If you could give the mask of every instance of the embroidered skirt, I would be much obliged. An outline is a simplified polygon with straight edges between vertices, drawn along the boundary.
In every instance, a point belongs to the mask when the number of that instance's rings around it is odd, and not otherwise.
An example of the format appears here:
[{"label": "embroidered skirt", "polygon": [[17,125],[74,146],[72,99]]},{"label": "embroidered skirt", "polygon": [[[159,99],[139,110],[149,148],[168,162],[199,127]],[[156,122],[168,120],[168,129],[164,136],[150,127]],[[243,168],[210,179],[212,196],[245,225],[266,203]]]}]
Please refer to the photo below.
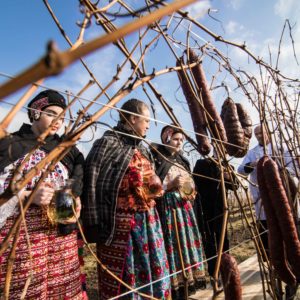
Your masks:
[{"label": "embroidered skirt", "polygon": [[[170,299],[170,290],[169,267],[160,223],[158,214],[155,208],[150,208],[149,211],[130,213],[118,208],[116,215],[116,227],[114,239],[110,246],[98,245],[97,249],[100,260],[117,276],[127,283],[130,287],[134,288],[148,284],[153,281],[159,280],[156,284],[151,284],[139,291],[160,299]],[[99,268],[99,287],[100,299],[107,299],[119,295],[128,290],[119,283],[111,276]],[[121,299],[144,299],[136,293],[131,293],[125,296]]]},{"label": "embroidered skirt", "polygon": [[[178,192],[168,192],[161,199],[157,201],[161,220],[170,269],[170,274],[182,270],[182,266],[178,249],[173,211],[175,208],[180,243],[183,259],[185,269],[186,268],[193,266],[191,269],[186,270],[189,286],[195,287],[196,289],[205,287],[205,270],[203,262],[203,248],[201,239],[201,235],[198,229],[196,218],[190,201],[183,200]],[[171,277],[171,282],[172,290],[177,290],[184,285],[182,273],[180,273]]]},{"label": "embroidered skirt", "polygon": [[[56,228],[50,226],[45,215],[39,207],[31,206],[26,213],[26,224],[30,245],[30,249],[28,245],[24,224],[22,224],[16,250],[16,256],[12,272],[12,278],[10,286],[10,290],[9,299],[19,299],[24,290],[26,283],[29,283],[25,299],[51,299],[55,300],[60,299],[82,299],[82,292],[80,276],[80,268],[78,256],[77,234],[76,231],[66,236],[58,236]],[[0,295],[3,294],[7,269],[8,258],[11,248],[12,241],[11,239],[10,246],[0,258]],[[0,245],[14,222],[14,216],[8,218],[5,225],[0,232]]]}]

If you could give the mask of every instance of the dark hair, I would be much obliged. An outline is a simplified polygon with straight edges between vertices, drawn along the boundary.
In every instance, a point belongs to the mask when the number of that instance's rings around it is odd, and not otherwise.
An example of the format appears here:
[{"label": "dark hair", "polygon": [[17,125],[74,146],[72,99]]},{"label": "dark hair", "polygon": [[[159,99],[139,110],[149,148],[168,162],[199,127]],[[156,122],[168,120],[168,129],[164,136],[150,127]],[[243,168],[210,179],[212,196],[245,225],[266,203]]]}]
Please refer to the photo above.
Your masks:
[{"label": "dark hair", "polygon": [[142,110],[146,108],[149,109],[147,105],[143,101],[136,99],[130,99],[124,103],[121,108],[122,110],[129,111],[127,112],[119,111],[120,122],[124,124],[129,120],[129,117],[133,114],[127,113],[129,112],[137,114],[141,114],[143,113]]}]

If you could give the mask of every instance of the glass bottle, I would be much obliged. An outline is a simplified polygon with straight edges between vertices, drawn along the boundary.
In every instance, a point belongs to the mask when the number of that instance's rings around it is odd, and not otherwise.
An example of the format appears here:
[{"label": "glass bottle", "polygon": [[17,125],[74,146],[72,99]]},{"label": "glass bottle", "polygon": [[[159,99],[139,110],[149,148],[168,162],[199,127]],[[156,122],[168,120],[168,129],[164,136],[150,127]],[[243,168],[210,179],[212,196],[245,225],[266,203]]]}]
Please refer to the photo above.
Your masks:
[{"label": "glass bottle", "polygon": [[162,184],[160,179],[156,174],[152,174],[148,179],[148,185],[149,193],[155,195],[161,193],[162,189]]},{"label": "glass bottle", "polygon": [[74,198],[72,192],[72,186],[75,180],[71,179],[66,179],[64,185],[59,187],[55,192],[54,199],[53,198],[55,205],[55,221],[58,223],[64,223],[68,221],[71,221],[74,217],[75,219],[74,212],[76,210],[76,206]]}]

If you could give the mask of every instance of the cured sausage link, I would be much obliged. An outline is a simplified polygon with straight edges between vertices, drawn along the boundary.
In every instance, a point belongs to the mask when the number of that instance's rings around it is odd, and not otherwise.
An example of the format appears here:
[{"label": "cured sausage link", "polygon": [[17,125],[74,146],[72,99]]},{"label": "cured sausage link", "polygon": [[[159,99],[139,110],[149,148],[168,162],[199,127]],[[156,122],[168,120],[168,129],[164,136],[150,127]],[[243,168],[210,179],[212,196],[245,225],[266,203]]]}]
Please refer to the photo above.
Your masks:
[{"label": "cured sausage link", "polygon": [[271,159],[268,159],[265,163],[263,168],[264,170],[265,179],[268,190],[268,193],[272,203],[278,222],[283,238],[287,255],[288,262],[289,262],[293,271],[296,276],[298,283],[300,280],[300,242],[298,238],[296,226],[293,217],[292,213],[284,187],[284,186],[281,180],[280,175],[277,164]]},{"label": "cured sausage link", "polygon": [[[182,69],[177,72],[181,85],[184,94],[189,107],[190,112],[195,133],[196,133],[196,139],[198,144],[197,148],[201,155],[205,155],[209,154],[211,150],[211,146],[207,134],[206,123],[203,110],[198,100],[195,96],[191,87],[188,81],[187,76]],[[179,66],[183,63],[182,57],[181,59],[177,61],[176,65]]]},{"label": "cured sausage link", "polygon": [[[201,96],[203,100],[203,104],[206,111],[209,115],[208,120],[211,130],[213,134],[216,139],[220,138],[223,142],[227,142],[227,138],[225,129],[221,118],[217,111],[209,88],[207,82],[205,74],[201,63],[191,69],[194,77]],[[197,56],[193,50],[189,48],[189,54],[190,62],[197,62],[198,60]]]},{"label": "cured sausage link", "polygon": [[260,194],[265,212],[267,220],[268,228],[268,238],[271,264],[273,265],[281,280],[287,284],[292,285],[296,284],[296,279],[289,266],[287,262],[284,247],[283,239],[277,218],[270,198],[269,193],[268,187],[265,180],[266,176],[264,170],[265,164],[269,159],[266,155],[259,160],[257,167],[257,179],[259,187]]},{"label": "cured sausage link", "polygon": [[237,263],[235,259],[229,254],[223,252],[221,260],[220,269],[223,285],[224,288],[225,300],[241,300],[242,298],[242,292],[240,276]]}]

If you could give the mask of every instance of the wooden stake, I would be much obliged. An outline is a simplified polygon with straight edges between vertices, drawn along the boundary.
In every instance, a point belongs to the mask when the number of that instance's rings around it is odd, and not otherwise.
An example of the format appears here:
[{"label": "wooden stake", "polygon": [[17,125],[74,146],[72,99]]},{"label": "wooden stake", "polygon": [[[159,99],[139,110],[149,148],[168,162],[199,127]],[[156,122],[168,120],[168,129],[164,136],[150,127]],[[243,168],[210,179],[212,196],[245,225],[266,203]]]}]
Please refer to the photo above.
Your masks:
[{"label": "wooden stake", "polygon": [[176,210],[174,209],[172,209],[173,216],[175,228],[175,233],[177,245],[179,255],[180,259],[181,266],[183,278],[184,284],[185,300],[188,300],[188,277],[185,270],[185,266],[182,253],[178,229],[177,221]]}]

